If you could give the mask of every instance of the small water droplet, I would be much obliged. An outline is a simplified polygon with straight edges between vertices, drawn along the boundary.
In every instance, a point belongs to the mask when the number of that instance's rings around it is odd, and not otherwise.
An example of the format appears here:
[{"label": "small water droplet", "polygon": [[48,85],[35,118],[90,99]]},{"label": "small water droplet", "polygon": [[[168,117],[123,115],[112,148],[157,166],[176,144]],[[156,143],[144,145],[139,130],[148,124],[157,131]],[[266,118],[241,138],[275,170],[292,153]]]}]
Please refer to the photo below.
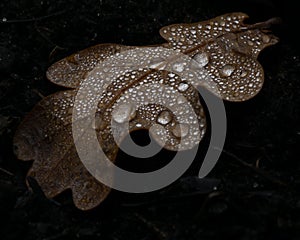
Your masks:
[{"label": "small water droplet", "polygon": [[264,35],[263,34],[262,39],[264,43],[269,43],[270,41],[270,37],[268,35]]},{"label": "small water droplet", "polygon": [[159,57],[151,59],[149,64],[150,68],[162,70],[165,68],[166,62],[165,64],[165,59],[161,58],[162,57]]},{"label": "small water droplet", "polygon": [[200,67],[202,67],[206,66],[209,62],[209,57],[207,53],[203,52],[201,53],[199,53],[195,55],[193,59],[197,62]]},{"label": "small water droplet", "polygon": [[177,104],[182,104],[187,102],[186,98],[182,95],[178,96],[176,100]]},{"label": "small water droplet", "polygon": [[193,29],[189,32],[191,32],[191,34],[195,35],[196,34],[196,30]]},{"label": "small water droplet", "polygon": [[246,77],[248,74],[248,72],[244,70],[242,71],[240,76],[242,77]]},{"label": "small water droplet", "polygon": [[172,68],[173,68],[174,71],[179,72],[183,72],[184,68],[184,64],[182,63],[174,63]]},{"label": "small water droplet", "polygon": [[178,88],[179,91],[181,92],[185,92],[189,87],[188,83],[184,82],[180,82],[182,83],[179,83]]},{"label": "small water droplet", "polygon": [[249,46],[253,46],[255,44],[250,40],[247,41],[247,42]]},{"label": "small water droplet", "polygon": [[172,131],[173,135],[178,138],[183,138],[187,136],[189,132],[189,125],[187,124],[177,124]]},{"label": "small water droplet", "polygon": [[170,73],[167,75],[171,78],[175,77],[175,74],[174,73]]},{"label": "small water droplet", "polygon": [[223,67],[220,71],[221,76],[223,77],[227,77],[231,76],[235,69],[236,68],[232,65],[228,64],[224,66]]},{"label": "small water droplet", "polygon": [[159,114],[157,118],[157,122],[160,124],[165,125],[172,121],[172,116],[170,112],[166,110],[164,111],[163,111]]},{"label": "small water droplet", "polygon": [[220,26],[224,27],[226,25],[225,21],[221,21],[220,24]]},{"label": "small water droplet", "polygon": [[123,123],[130,120],[135,117],[136,111],[135,112],[135,107],[131,104],[130,103],[127,103],[119,105],[113,110],[112,116],[114,120],[118,123]]},{"label": "small water droplet", "polygon": [[5,17],[3,17],[2,20],[2,22],[7,22],[7,18]]}]

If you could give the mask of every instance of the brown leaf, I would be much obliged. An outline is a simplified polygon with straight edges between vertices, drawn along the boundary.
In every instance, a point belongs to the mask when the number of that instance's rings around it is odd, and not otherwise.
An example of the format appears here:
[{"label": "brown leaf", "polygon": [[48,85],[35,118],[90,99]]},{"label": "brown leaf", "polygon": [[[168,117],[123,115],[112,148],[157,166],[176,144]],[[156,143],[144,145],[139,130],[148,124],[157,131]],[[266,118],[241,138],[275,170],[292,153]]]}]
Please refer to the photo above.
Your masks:
[{"label": "brown leaf", "polygon": [[[15,135],[14,142],[17,157],[22,160],[35,160],[28,174],[36,179],[47,197],[51,198],[68,188],[72,190],[74,202],[77,207],[84,210],[94,208],[105,199],[109,192],[109,188],[96,180],[86,169],[79,158],[74,143],[79,139],[73,139],[72,130],[72,116],[75,99],[79,85],[92,74],[97,75],[97,65],[117,53],[136,48],[115,44],[101,44],[81,51],[59,61],[51,66],[47,72],[48,79],[56,84],[75,89],[54,94],[45,98],[28,114],[19,127]],[[78,121],[84,121],[88,123],[83,136],[87,138],[96,131],[98,140],[104,152],[111,161],[115,161],[118,150],[118,144],[126,137],[127,133],[124,129],[124,125],[129,119],[129,132],[141,129],[151,129],[151,133],[155,140],[165,148],[173,151],[191,148],[202,139],[206,129],[206,120],[204,112],[199,100],[198,91],[193,87],[191,83],[180,78],[177,74],[162,70],[144,68],[135,71],[131,71],[113,80],[100,98],[95,116],[91,119],[83,114]],[[163,47],[177,50],[194,58],[198,65],[206,70],[210,80],[205,82],[200,79],[192,84],[202,85],[213,91],[210,87],[211,82],[216,84],[222,98],[232,101],[242,101],[250,98],[257,94],[263,84],[263,70],[256,58],[262,49],[277,42],[276,38],[265,30],[266,22],[252,25],[246,25],[242,22],[247,16],[242,13],[231,13],[204,22],[189,24],[177,24],[165,27],[160,30],[160,34],[168,41]],[[196,114],[196,119],[191,119],[184,124],[180,124],[180,119],[189,114],[189,105]],[[162,104],[163,97],[173,103],[176,114]],[[97,79],[93,85],[95,89],[100,86],[103,80]],[[164,84],[163,88],[150,88],[156,83]],[[131,99],[135,99],[140,105],[132,104]],[[84,113],[84,106],[79,106],[79,110]],[[171,94],[179,91],[182,96]],[[161,135],[161,128],[164,128],[165,133]],[[116,124],[112,127],[111,120]],[[181,143],[186,143],[183,149]],[[187,101],[183,100],[182,95]]]},{"label": "brown leaf", "polygon": [[189,24],[176,24],[164,27],[160,31],[161,36],[167,40],[170,48],[177,49],[193,57],[199,64],[202,67],[208,71],[214,83],[216,83],[220,94],[222,98],[231,101],[244,101],[256,95],[260,90],[263,84],[264,78],[263,69],[256,59],[260,51],[266,47],[277,43],[278,39],[263,28],[269,26],[270,21],[263,23],[251,25],[247,25],[242,22],[249,17],[243,13],[229,13],[204,22]]},{"label": "brown leaf", "polygon": [[59,92],[49,96],[40,101],[26,117],[16,132],[14,140],[15,152],[18,158],[22,160],[35,160],[28,174],[30,176],[35,178],[41,187],[47,197],[51,198],[69,188],[72,190],[74,202],[77,207],[83,210],[92,208],[99,204],[109,193],[110,189],[94,179],[85,168],[78,157],[73,141],[71,125],[72,123],[72,107],[76,91],[72,90],[69,91]]},{"label": "brown leaf", "polygon": [[87,74],[100,62],[104,60],[108,57],[113,55],[119,52],[127,50],[133,48],[133,47],[126,46],[118,44],[99,44],[86,49],[85,49],[69,56],[57,62],[50,66],[47,72],[47,78],[52,82],[58,85],[71,88],[76,88],[79,86],[80,82],[84,80]]}]

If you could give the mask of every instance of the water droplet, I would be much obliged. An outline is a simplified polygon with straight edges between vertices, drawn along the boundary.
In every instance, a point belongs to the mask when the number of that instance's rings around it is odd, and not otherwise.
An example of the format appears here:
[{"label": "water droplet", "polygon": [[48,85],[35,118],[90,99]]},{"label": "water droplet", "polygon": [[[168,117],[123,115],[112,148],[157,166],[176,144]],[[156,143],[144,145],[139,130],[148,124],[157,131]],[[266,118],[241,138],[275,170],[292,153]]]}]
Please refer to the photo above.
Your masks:
[{"label": "water droplet", "polygon": [[224,27],[226,25],[225,21],[221,21],[220,24],[220,26]]},{"label": "water droplet", "polygon": [[112,116],[114,120],[118,123],[123,123],[130,120],[135,117],[136,111],[135,112],[135,107],[131,104],[130,103],[127,103],[119,105],[113,110]]},{"label": "water droplet", "polygon": [[2,20],[2,22],[7,22],[7,18],[5,17],[3,17]]},{"label": "water droplet", "polygon": [[167,75],[171,78],[175,77],[175,74],[174,73],[170,73]]},{"label": "water droplet", "polygon": [[177,124],[172,131],[173,135],[178,138],[183,138],[187,136],[189,132],[189,125],[187,124]]},{"label": "water droplet", "polygon": [[162,57],[159,57],[151,59],[149,64],[150,68],[162,70],[165,68],[166,62],[165,64],[165,59],[161,58]]},{"label": "water droplet", "polygon": [[248,72],[244,70],[242,71],[240,76],[242,77],[246,77],[248,74]]},{"label": "water droplet", "polygon": [[195,55],[193,59],[197,62],[200,67],[202,67],[206,66],[209,62],[209,57],[207,53],[203,52],[201,53],[199,53]]},{"label": "water droplet", "polygon": [[247,41],[247,42],[249,46],[253,46],[255,44],[250,40]]},{"label": "water droplet", "polygon": [[235,69],[236,68],[232,65],[228,64],[224,66],[223,67],[220,71],[220,75],[223,77],[227,77],[231,76]]},{"label": "water droplet", "polygon": [[173,68],[174,71],[179,72],[183,72],[184,68],[184,64],[182,63],[174,63],[172,68]]},{"label": "water droplet", "polygon": [[178,96],[176,100],[177,104],[182,104],[187,102],[186,98],[182,95]]},{"label": "water droplet", "polygon": [[158,115],[157,120],[158,123],[164,125],[169,124],[167,123],[171,122],[172,118],[172,116],[170,112],[166,110],[164,111],[163,111]]},{"label": "water droplet", "polygon": [[180,82],[182,83],[179,83],[178,88],[179,91],[181,92],[185,92],[189,87],[188,83],[184,82]]},{"label": "water droplet", "polygon": [[196,30],[193,29],[189,32],[191,32],[191,34],[195,35],[196,34]]},{"label": "water droplet", "polygon": [[269,43],[270,41],[270,37],[267,35],[263,35],[262,37],[262,41],[265,43]]}]

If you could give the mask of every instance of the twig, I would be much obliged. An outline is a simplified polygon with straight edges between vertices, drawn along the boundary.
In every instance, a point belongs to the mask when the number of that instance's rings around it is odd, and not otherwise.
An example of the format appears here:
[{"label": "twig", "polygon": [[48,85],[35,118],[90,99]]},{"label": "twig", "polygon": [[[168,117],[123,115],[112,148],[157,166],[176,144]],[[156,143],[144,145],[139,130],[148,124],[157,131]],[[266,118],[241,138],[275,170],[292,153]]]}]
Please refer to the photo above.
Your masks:
[{"label": "twig", "polygon": [[46,97],[36,89],[31,90],[38,95],[41,99],[44,99]]},{"label": "twig", "polygon": [[139,214],[135,214],[135,216],[150,228],[156,233],[163,239],[166,239],[167,237],[166,233],[162,232],[159,228]]},{"label": "twig", "polygon": [[262,176],[272,182],[279,185],[284,186],[288,186],[288,184],[283,182],[282,181],[275,178],[265,171],[250,164],[245,162],[241,159],[235,155],[223,149],[222,152],[223,152],[242,165],[252,170],[258,174]]},{"label": "twig", "polygon": [[9,171],[2,168],[0,168],[0,171],[10,176],[14,176],[14,174],[10,172]]},{"label": "twig", "polygon": [[56,13],[55,13],[45,16],[35,18],[27,19],[19,19],[7,20],[3,21],[3,19],[0,23],[4,24],[13,23],[23,23],[34,22],[44,20],[48,18],[49,18],[61,15],[66,12],[65,11],[64,9],[64,11],[60,11]]},{"label": "twig", "polygon": [[43,33],[42,32],[38,26],[35,26],[36,31],[40,34],[40,36],[46,40],[50,45],[54,45],[56,49],[64,49],[64,48],[59,46],[53,42]]}]

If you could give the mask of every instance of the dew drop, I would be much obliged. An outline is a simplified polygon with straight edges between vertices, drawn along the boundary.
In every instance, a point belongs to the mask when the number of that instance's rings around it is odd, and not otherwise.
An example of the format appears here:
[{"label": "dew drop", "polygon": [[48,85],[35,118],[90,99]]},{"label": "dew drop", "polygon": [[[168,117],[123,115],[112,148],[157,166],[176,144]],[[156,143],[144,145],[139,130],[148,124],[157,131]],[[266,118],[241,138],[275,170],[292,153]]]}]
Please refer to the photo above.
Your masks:
[{"label": "dew drop", "polygon": [[157,122],[160,124],[165,125],[171,122],[172,120],[172,116],[170,112],[166,110],[164,111],[163,111],[159,114],[157,118]]},{"label": "dew drop", "polygon": [[175,77],[175,74],[174,73],[170,73],[167,75],[171,78]]},{"label": "dew drop", "polygon": [[263,35],[262,37],[262,41],[265,43],[269,43],[270,41],[270,37],[267,35]]},{"label": "dew drop", "polygon": [[179,95],[181,96],[178,96],[176,100],[177,104],[181,104],[186,103],[187,100],[186,99],[183,95]]},{"label": "dew drop", "polygon": [[193,29],[189,32],[191,32],[191,34],[195,35],[196,34],[196,30]]},{"label": "dew drop", "polygon": [[231,76],[235,69],[236,68],[232,65],[228,64],[224,66],[223,67],[220,71],[221,76],[223,77],[227,77]]},{"label": "dew drop", "polygon": [[165,59],[164,59],[160,57],[152,59],[151,60],[149,64],[150,68],[162,70],[165,68]]},{"label": "dew drop", "polygon": [[255,44],[250,40],[247,41],[247,42],[249,46],[253,46]]},{"label": "dew drop", "polygon": [[209,62],[209,57],[207,53],[203,52],[201,53],[199,53],[194,56],[194,60],[197,62],[200,67],[202,67],[206,66]]},{"label": "dew drop", "polygon": [[135,117],[136,113],[135,108],[132,104],[128,103],[123,104],[119,105],[113,110],[112,116],[115,122],[116,121],[118,123],[123,123],[130,120]]},{"label": "dew drop", "polygon": [[240,76],[244,78],[245,77],[248,75],[248,72],[244,70],[242,71]]},{"label": "dew drop", "polygon": [[178,89],[180,92],[185,92],[189,87],[189,85],[185,82],[181,82],[180,84],[179,82]]},{"label": "dew drop", "polygon": [[172,68],[173,68],[174,71],[179,72],[183,72],[184,68],[184,64],[182,63],[174,63]]},{"label": "dew drop", "polygon": [[172,131],[173,135],[178,138],[183,138],[187,136],[189,132],[189,125],[187,124],[177,124]]}]

